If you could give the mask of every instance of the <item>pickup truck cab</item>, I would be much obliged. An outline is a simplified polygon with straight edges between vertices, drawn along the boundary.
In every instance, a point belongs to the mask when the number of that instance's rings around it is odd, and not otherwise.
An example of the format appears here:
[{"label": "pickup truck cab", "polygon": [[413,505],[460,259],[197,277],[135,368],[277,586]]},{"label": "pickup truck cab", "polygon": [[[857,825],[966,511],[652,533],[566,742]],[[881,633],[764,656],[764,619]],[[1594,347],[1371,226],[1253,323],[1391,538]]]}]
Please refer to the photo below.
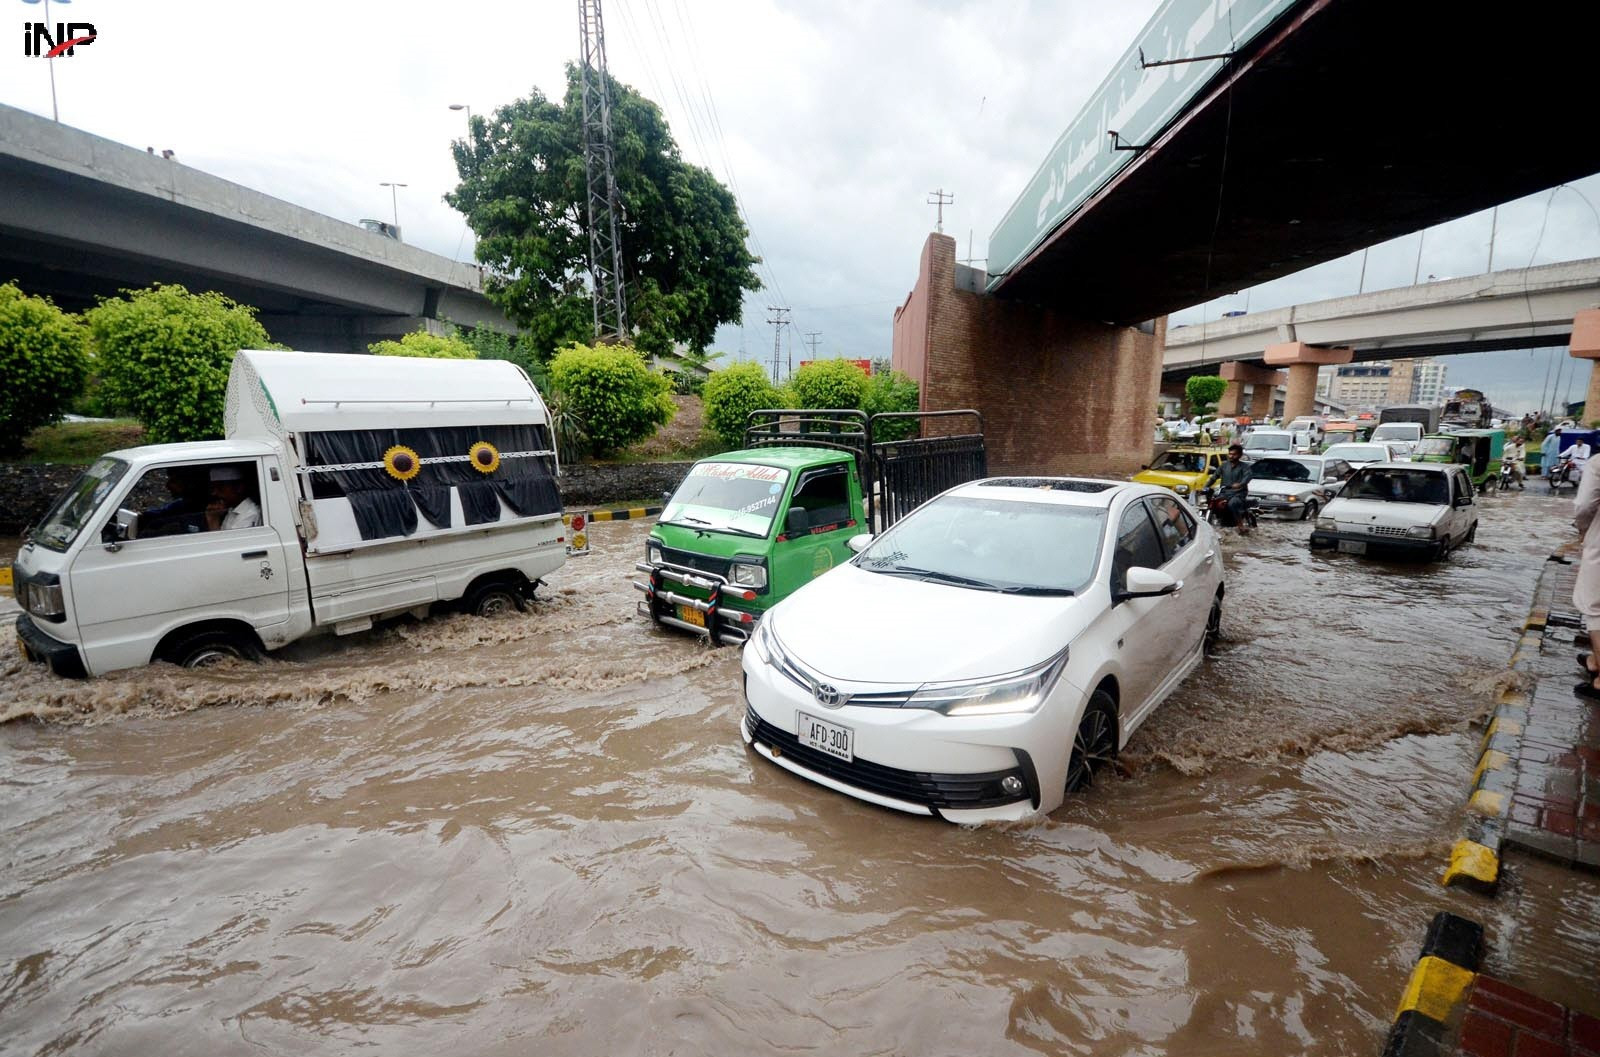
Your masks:
[{"label": "pickup truck cab", "polygon": [[225,440],[145,446],[108,453],[83,472],[26,537],[12,567],[14,592],[23,609],[16,626],[26,656],[66,676],[96,675],[166,659],[192,668],[229,656],[251,659],[316,631],[344,634],[366,629],[381,617],[426,612],[437,602],[455,603],[484,614],[521,606],[541,579],[565,562],[565,533],[547,410],[522,369],[502,361],[454,361],[248,350],[237,353],[228,381]]},{"label": "pickup truck cab", "polygon": [[[647,576],[633,585],[646,596],[637,607],[658,624],[708,637],[714,643],[746,641],[763,614],[780,600],[853,556],[850,539],[878,530],[947,487],[986,475],[981,419],[975,411],[867,415],[849,410],[753,411],[745,448],[698,461],[667,500],[646,542],[645,559],[634,567]],[[977,418],[977,433],[874,441],[872,432],[905,432],[909,422],[921,430],[956,416]]]}]

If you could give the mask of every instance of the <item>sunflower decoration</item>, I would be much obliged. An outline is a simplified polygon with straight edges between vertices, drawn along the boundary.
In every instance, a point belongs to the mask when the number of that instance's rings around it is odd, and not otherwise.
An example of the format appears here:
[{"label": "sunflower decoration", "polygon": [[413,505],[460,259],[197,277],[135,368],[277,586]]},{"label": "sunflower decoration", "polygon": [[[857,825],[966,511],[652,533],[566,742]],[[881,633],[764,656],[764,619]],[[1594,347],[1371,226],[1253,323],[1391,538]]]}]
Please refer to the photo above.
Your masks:
[{"label": "sunflower decoration", "polygon": [[388,475],[399,481],[408,481],[417,476],[421,468],[421,458],[412,448],[401,445],[394,445],[386,451],[383,460],[384,468]]},{"label": "sunflower decoration", "polygon": [[500,455],[497,449],[487,441],[479,441],[471,446],[468,453],[470,463],[474,469],[485,475],[495,472],[500,464]]}]

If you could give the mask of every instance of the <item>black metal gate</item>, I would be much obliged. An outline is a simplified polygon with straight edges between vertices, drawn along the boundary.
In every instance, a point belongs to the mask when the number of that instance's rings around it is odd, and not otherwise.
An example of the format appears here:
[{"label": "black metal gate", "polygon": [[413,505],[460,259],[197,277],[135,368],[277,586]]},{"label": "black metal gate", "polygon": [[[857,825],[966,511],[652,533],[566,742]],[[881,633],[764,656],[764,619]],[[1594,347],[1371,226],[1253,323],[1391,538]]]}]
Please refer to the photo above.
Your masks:
[{"label": "black metal gate", "polygon": [[967,415],[975,426],[975,432],[871,443],[869,481],[876,494],[869,507],[870,531],[879,533],[929,499],[954,486],[988,476],[981,414],[973,409],[937,412],[882,413],[871,417],[868,434],[881,431],[889,421],[911,419],[923,426],[930,421]]}]

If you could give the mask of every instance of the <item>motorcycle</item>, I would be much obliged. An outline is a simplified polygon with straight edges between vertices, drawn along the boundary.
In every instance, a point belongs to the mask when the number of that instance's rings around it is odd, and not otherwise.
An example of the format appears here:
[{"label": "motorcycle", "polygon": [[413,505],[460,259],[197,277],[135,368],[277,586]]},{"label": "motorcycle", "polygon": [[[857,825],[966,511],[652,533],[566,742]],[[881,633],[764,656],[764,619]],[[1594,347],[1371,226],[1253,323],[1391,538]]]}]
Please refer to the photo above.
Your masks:
[{"label": "motorcycle", "polygon": [[1502,462],[1497,479],[1497,490],[1503,494],[1515,484],[1514,465],[1512,461],[1508,459]]},{"label": "motorcycle", "polygon": [[1564,485],[1576,487],[1577,483],[1573,478],[1573,473],[1575,466],[1571,457],[1558,457],[1558,462],[1551,469],[1547,479],[1550,493],[1554,494],[1558,488]]},{"label": "motorcycle", "polygon": [[[1235,518],[1226,498],[1218,494],[1214,488],[1208,487],[1200,492],[1201,504],[1208,522],[1213,526],[1234,527]],[[1245,528],[1252,529],[1258,527],[1258,513],[1259,501],[1253,497],[1247,496],[1245,506]]]}]

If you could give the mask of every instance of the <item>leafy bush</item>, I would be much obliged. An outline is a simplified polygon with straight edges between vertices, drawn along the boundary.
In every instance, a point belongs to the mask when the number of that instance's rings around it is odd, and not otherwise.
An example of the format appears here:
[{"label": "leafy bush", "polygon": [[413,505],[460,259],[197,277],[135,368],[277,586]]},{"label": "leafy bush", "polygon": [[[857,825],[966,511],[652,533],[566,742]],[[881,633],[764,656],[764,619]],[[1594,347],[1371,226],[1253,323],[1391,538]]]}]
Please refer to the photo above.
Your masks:
[{"label": "leafy bush", "polygon": [[398,341],[386,340],[370,344],[369,351],[372,355],[429,358],[464,359],[478,359],[478,352],[469,344],[456,335],[446,336],[417,332],[404,334]]},{"label": "leafy bush", "polygon": [[696,372],[684,370],[675,370],[668,368],[665,373],[671,382],[673,393],[677,395],[700,395],[703,391],[707,376],[703,376]]},{"label": "leafy bush", "polygon": [[485,327],[468,327],[452,324],[452,335],[472,348],[479,359],[508,361],[516,364],[531,376],[543,367],[525,335],[508,334]]},{"label": "leafy bush", "polygon": [[1189,404],[1197,414],[1204,414],[1214,410],[1214,406],[1226,390],[1227,382],[1219,376],[1196,375],[1188,379],[1185,386],[1185,394]]},{"label": "leafy bush", "polygon": [[765,370],[758,364],[752,362],[738,364],[715,371],[707,378],[703,387],[704,417],[707,426],[730,450],[742,447],[749,411],[786,406],[784,395],[770,381]]},{"label": "leafy bush", "polygon": [[124,298],[106,299],[85,314],[101,369],[104,397],[114,406],[127,409],[146,426],[148,439],[153,443],[220,438],[223,434],[223,414],[226,384],[233,357],[241,349],[277,348],[255,316],[255,310],[214,292],[193,294],[176,284],[124,292]]},{"label": "leafy bush", "polygon": [[814,361],[798,369],[790,380],[788,387],[794,398],[794,407],[808,409],[863,409],[867,388],[868,378],[856,364],[842,360],[831,359]]},{"label": "leafy bush", "polygon": [[[920,396],[918,384],[903,372],[885,370],[880,373],[874,373],[868,380],[862,408],[870,415],[891,412],[916,412],[920,406]],[[916,435],[918,427],[917,421],[908,419],[883,421],[874,427],[874,440],[902,440]]]},{"label": "leafy bush", "polygon": [[57,420],[81,391],[90,367],[86,333],[81,323],[44,298],[25,295],[15,284],[0,284],[0,379],[0,453],[13,454],[20,452],[24,438],[36,428]]},{"label": "leafy bush", "polygon": [[625,347],[605,346],[594,348],[577,345],[562,350],[550,361],[549,378],[564,410],[576,416],[594,453],[603,456],[650,436],[676,414],[676,406],[669,396],[671,383],[664,375],[651,371],[637,353]]}]

